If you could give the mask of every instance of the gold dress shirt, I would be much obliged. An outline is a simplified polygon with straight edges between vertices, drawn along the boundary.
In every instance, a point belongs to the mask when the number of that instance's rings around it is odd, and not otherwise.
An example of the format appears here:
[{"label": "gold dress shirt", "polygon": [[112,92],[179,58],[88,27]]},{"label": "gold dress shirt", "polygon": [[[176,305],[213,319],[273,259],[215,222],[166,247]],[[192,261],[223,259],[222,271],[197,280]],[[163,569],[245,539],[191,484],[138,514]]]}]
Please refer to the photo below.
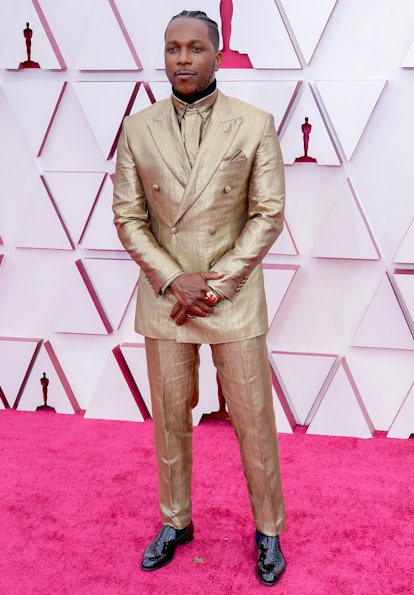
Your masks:
[{"label": "gold dress shirt", "polygon": [[182,138],[191,167],[193,166],[201,140],[208,122],[212,107],[217,97],[217,89],[213,93],[193,103],[186,103],[174,95],[172,95],[172,99],[180,128]]}]

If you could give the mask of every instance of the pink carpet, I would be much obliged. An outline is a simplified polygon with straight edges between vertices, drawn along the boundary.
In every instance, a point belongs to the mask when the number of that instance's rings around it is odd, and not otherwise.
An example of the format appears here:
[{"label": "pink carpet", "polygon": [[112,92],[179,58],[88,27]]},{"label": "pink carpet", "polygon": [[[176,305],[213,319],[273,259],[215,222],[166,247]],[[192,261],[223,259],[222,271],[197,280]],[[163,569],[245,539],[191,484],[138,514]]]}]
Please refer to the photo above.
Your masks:
[{"label": "pink carpet", "polygon": [[69,416],[43,412],[29,413],[8,410],[0,412],[0,547],[0,594],[5,595],[26,595],[231,594],[279,593],[288,594],[345,595],[414,594],[414,441],[377,438],[370,440],[308,436],[302,432],[281,436],[281,449],[288,527],[282,538],[282,546],[288,564],[286,573],[280,584],[272,589],[261,585],[254,576],[253,526],[235,438],[228,422],[208,421],[195,428],[194,513],[196,536],[193,542],[178,549],[174,561],[165,568],[153,573],[143,573],[139,567],[142,552],[159,528],[155,468],[152,437],[152,422],[138,423],[86,420],[81,415]]}]

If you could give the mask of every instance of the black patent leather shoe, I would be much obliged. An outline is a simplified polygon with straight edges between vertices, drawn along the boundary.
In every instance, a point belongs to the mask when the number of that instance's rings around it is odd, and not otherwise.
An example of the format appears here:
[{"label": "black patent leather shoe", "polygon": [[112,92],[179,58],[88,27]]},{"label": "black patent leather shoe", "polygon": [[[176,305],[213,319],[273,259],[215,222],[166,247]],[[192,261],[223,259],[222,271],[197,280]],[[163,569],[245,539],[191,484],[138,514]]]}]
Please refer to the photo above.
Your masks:
[{"label": "black patent leather shoe", "polygon": [[168,564],[173,558],[177,546],[192,541],[194,537],[194,526],[192,521],[185,529],[177,530],[168,525],[163,526],[155,539],[146,549],[141,564],[141,568],[146,571],[156,570]]},{"label": "black patent leather shoe", "polygon": [[280,548],[280,543],[279,536],[271,537],[264,534],[256,530],[256,543],[258,550],[258,562],[255,571],[257,577],[262,584],[272,586],[279,582],[285,572],[286,564],[285,560]]}]

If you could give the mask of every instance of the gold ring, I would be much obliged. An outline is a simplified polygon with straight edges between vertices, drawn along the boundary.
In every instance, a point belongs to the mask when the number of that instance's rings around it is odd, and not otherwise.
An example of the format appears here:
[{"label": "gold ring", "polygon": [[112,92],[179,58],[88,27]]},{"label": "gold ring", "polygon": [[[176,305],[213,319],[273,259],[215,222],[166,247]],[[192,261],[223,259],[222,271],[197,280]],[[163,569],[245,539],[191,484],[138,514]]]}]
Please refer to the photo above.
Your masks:
[{"label": "gold ring", "polygon": [[205,300],[208,304],[213,305],[217,304],[217,303],[219,300],[219,298],[217,294],[212,291],[208,291],[205,295]]}]

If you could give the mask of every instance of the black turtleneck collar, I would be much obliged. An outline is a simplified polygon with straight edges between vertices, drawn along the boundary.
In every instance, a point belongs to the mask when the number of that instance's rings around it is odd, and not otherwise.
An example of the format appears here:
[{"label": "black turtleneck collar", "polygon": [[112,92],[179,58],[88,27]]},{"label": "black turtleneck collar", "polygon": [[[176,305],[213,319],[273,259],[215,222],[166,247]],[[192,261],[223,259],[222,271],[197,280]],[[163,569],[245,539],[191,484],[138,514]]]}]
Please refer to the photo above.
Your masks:
[{"label": "black turtleneck collar", "polygon": [[179,99],[184,102],[190,104],[203,98],[206,97],[215,91],[217,83],[215,78],[212,83],[203,90],[198,93],[191,95],[183,95],[173,88],[172,89],[173,94]]}]

